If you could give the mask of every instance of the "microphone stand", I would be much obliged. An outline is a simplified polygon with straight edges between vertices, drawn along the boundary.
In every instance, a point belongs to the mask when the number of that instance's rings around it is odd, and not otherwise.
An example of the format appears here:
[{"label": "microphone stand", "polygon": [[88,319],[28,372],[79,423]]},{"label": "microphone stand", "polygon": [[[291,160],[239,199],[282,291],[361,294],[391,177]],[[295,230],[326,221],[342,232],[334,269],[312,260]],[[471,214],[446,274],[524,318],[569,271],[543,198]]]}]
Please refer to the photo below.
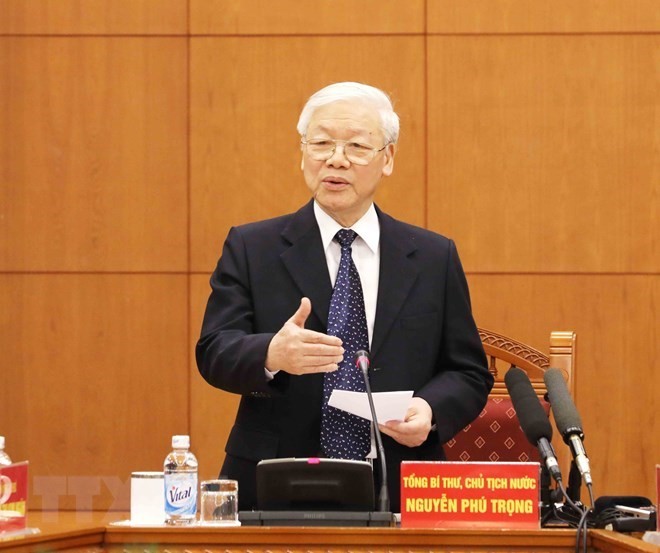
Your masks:
[{"label": "microphone stand", "polygon": [[572,459],[570,468],[568,486],[566,491],[569,498],[576,504],[580,502],[582,481],[580,472],[576,463],[573,459]]},{"label": "microphone stand", "polygon": [[541,463],[540,468],[540,486],[541,508],[541,522],[546,521],[552,512],[553,506],[551,484],[551,478],[550,473],[545,464]]},{"label": "microphone stand", "polygon": [[387,469],[385,459],[385,454],[380,431],[378,427],[378,423],[368,376],[368,366],[362,364],[361,368],[366,388],[367,395],[374,425],[374,431],[381,468],[381,483],[378,500],[378,510],[382,512],[390,512],[390,502],[387,481]]}]

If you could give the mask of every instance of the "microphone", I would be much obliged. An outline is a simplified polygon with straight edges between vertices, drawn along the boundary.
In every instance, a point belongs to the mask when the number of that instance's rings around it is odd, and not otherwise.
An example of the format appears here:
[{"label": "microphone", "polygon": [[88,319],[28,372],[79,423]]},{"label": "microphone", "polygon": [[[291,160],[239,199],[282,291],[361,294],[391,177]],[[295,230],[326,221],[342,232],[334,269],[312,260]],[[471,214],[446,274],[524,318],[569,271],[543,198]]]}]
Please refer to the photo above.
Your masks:
[{"label": "microphone", "polygon": [[526,373],[519,368],[513,367],[507,371],[504,379],[506,387],[511,397],[521,427],[529,442],[537,446],[541,456],[549,472],[559,484],[562,480],[561,472],[554,451],[550,442],[552,438],[552,427],[546,414],[536,394]]},{"label": "microphone", "polygon": [[387,484],[387,471],[385,454],[380,430],[379,430],[375,407],[369,381],[368,372],[370,365],[370,357],[368,352],[364,350],[359,350],[355,355],[355,359],[356,365],[362,372],[372,417],[374,430],[381,470],[381,483],[378,501],[378,510],[382,512],[390,512],[390,502]]},{"label": "microphone", "polygon": [[565,443],[569,445],[575,462],[584,482],[589,487],[592,483],[589,461],[583,443],[584,436],[581,419],[574,403],[567,388],[562,372],[556,368],[550,368],[544,372],[544,379],[555,420],[558,429],[562,436]]}]

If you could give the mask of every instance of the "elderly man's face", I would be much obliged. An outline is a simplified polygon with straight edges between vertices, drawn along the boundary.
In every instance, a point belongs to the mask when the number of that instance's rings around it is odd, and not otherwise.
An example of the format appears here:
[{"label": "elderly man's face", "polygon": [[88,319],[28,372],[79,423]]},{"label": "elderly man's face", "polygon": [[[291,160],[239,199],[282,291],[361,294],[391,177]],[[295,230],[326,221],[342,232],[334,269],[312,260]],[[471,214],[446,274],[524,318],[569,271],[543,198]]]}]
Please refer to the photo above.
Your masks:
[{"label": "elderly man's face", "polygon": [[[353,225],[367,210],[372,202],[380,179],[391,174],[393,169],[394,145],[390,144],[365,166],[352,163],[346,157],[342,147],[337,147],[333,155],[325,161],[314,160],[307,152],[307,148],[303,148],[302,168],[305,180],[314,197],[324,211],[345,227]],[[385,144],[377,111],[365,103],[348,101],[341,101],[318,108],[314,113],[307,129],[306,140],[328,139],[361,143],[380,150]]]}]

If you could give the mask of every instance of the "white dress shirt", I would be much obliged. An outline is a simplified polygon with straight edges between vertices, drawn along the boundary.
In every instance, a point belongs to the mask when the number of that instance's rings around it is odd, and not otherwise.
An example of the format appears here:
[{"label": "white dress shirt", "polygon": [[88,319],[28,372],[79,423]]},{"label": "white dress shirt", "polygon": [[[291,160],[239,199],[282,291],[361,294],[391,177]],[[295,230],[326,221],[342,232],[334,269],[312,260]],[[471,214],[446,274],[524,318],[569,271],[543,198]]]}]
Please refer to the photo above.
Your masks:
[{"label": "white dress shirt", "polygon": [[[352,245],[352,257],[360,277],[364,299],[369,341],[370,346],[372,342],[378,292],[379,276],[380,250],[379,242],[380,236],[380,227],[378,218],[373,203],[368,210],[350,229],[355,231],[358,235]],[[341,246],[333,239],[337,232],[343,228],[340,224],[322,210],[318,204],[314,201],[314,213],[319,227],[330,278],[333,289],[337,276],[341,255]]]},{"label": "white dress shirt", "polygon": [[[357,236],[352,245],[352,257],[359,274],[363,292],[370,348],[372,341],[378,292],[380,253],[380,228],[378,216],[372,203],[367,212],[350,229],[356,232]],[[333,289],[336,281],[341,255],[341,247],[338,242],[333,240],[337,232],[343,228],[339,223],[322,210],[318,204],[314,201],[314,212],[320,231],[330,277]],[[371,429],[371,450],[366,457],[371,463],[376,456],[376,446],[373,426],[372,422]]]}]

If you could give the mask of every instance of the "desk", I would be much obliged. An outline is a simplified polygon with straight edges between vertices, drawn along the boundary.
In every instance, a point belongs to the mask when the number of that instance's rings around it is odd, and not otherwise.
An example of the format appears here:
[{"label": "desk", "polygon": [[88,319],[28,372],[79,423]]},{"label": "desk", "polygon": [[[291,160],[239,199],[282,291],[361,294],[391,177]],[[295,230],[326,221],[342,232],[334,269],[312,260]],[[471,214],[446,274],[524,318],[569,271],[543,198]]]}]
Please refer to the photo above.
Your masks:
[{"label": "desk", "polygon": [[28,528],[41,530],[39,534],[28,535],[5,541],[0,540],[0,553],[31,553],[49,551],[56,551],[90,553],[103,553],[102,545],[104,541],[106,525],[113,521],[120,520],[128,515],[124,513],[71,512],[63,511],[57,512],[28,512]]},{"label": "desk", "polygon": [[[221,529],[211,529],[202,527],[182,528],[135,528],[108,524],[113,520],[121,520],[125,514],[80,517],[86,513],[58,513],[56,519],[40,524],[42,517],[30,515],[29,526],[42,528],[42,534],[0,543],[0,553],[38,553],[58,551],[69,553],[349,553],[441,553],[472,552],[476,553],[497,552],[557,552],[568,553],[574,551],[575,529],[509,530],[474,530],[371,528],[335,528],[245,527]],[[589,551],[607,553],[658,553],[658,548],[628,536],[602,530],[590,530],[588,535]]]}]

